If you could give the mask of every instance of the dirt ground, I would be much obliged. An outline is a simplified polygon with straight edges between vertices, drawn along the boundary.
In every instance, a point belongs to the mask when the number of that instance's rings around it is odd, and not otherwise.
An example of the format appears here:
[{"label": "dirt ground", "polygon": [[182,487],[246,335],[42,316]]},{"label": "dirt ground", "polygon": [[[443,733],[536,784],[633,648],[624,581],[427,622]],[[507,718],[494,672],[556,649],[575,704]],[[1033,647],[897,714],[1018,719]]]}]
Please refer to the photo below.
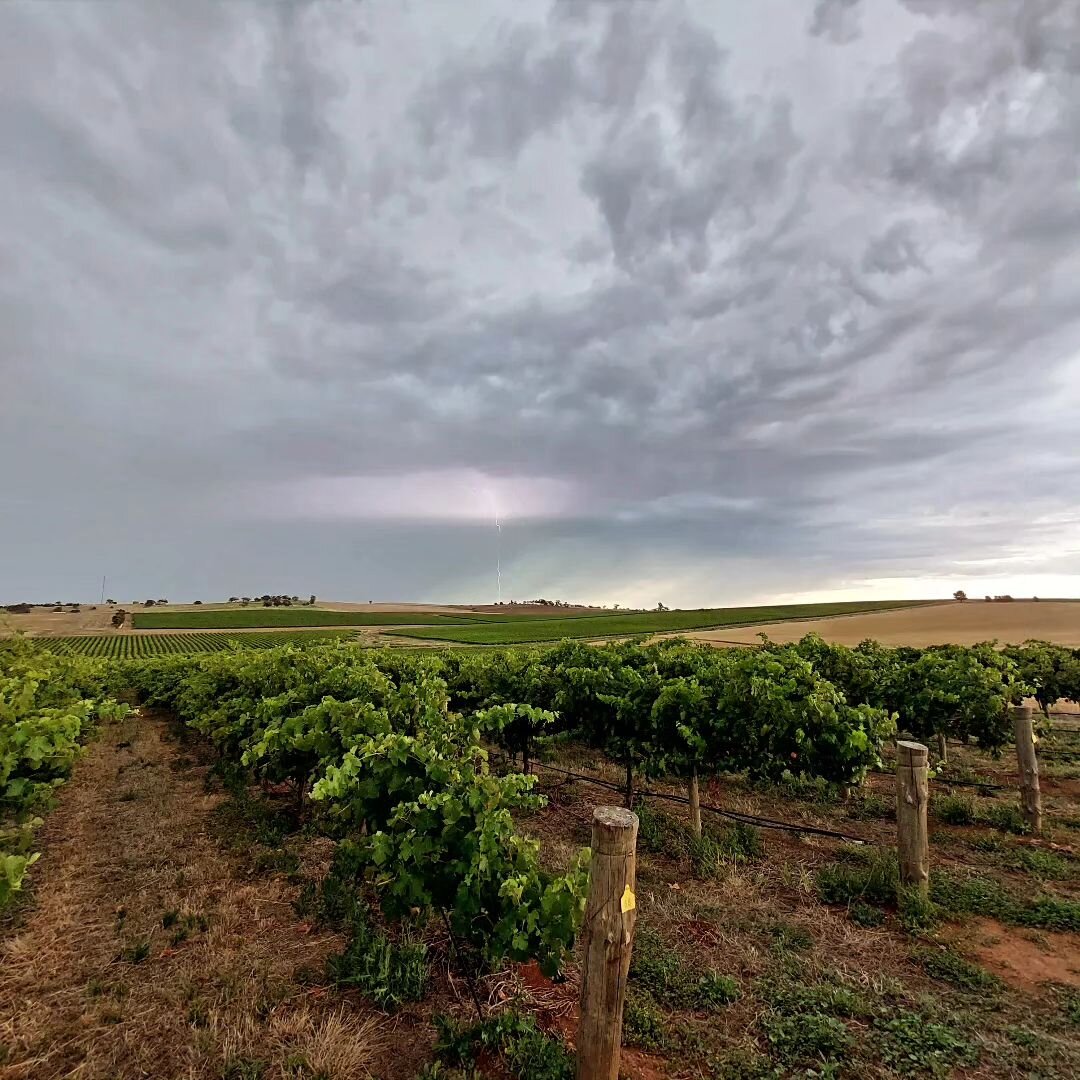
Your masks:
[{"label": "dirt ground", "polygon": [[812,632],[838,644],[853,646],[868,638],[890,645],[923,646],[948,643],[965,645],[995,639],[1003,643],[1020,643],[1033,637],[1072,647],[1080,647],[1080,601],[1024,601],[1004,602],[967,601],[962,603],[953,602],[929,606],[745,627],[690,632],[686,635],[696,640],[717,644],[757,643],[762,632],[777,642],[794,641]]}]

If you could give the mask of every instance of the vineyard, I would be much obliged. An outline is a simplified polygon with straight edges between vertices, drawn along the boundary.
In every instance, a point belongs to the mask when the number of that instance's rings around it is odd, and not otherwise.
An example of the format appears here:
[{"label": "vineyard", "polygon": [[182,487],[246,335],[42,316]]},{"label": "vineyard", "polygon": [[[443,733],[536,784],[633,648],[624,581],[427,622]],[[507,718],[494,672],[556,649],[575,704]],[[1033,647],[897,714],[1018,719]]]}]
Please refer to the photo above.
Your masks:
[{"label": "vineyard", "polygon": [[166,655],[231,651],[237,648],[250,649],[264,649],[277,647],[294,642],[311,644],[353,637],[353,632],[348,630],[314,630],[295,632],[246,632],[239,638],[217,633],[92,635],[44,638],[36,642],[41,648],[58,655],[116,659],[146,658]]},{"label": "vineyard", "polygon": [[588,617],[516,620],[481,626],[438,626],[422,629],[396,631],[395,636],[468,644],[497,645],[554,642],[570,638],[584,639],[651,634],[758,624],[785,620],[808,619],[923,606],[928,602],[912,601],[881,601],[864,603],[852,602],[783,605],[768,607],[727,608],[597,615]]},{"label": "vineyard", "polygon": [[[449,996],[455,1020],[440,1021],[401,1057],[426,1078],[466,1076],[480,1049],[526,1080],[571,1076],[561,1022],[575,1006],[590,859],[587,823],[597,801],[626,803],[640,815],[637,928],[623,1038],[651,1063],[712,1077],[945,1075],[980,1063],[984,1076],[1010,1076],[1024,1054],[1048,1077],[1080,1067],[1069,1019],[1080,1007],[1059,964],[1062,987],[1015,1005],[1008,986],[959,952],[952,927],[977,916],[1044,935],[1080,932],[1080,869],[1068,833],[1079,826],[1067,732],[1049,719],[1056,702],[1080,698],[1080,652],[1039,642],[1018,647],[844,648],[812,635],[795,644],[720,651],[680,641],[431,652],[367,649],[299,634],[286,646],[99,660],[43,653],[25,641],[0,645],[0,780],[13,835],[8,899],[31,865],[32,819],[53,797],[90,725],[80,718],[120,716],[108,697],[136,699],[148,718],[164,710],[212,755],[212,770],[267,864],[291,868],[303,917],[341,937],[342,950],[326,960],[330,986],[354,991],[374,1016]],[[893,849],[891,768],[895,741],[904,736],[928,741],[934,753],[932,809],[936,821],[929,893],[906,891]],[[1047,826],[1034,838],[999,763],[1014,739],[1010,708],[1034,696],[1048,754]],[[326,855],[316,874],[300,874],[303,838],[315,834]],[[1006,1010],[1012,1024],[988,1026],[981,1009]],[[864,985],[852,971],[894,971]],[[1009,1042],[1014,1027],[1037,1044]]]},{"label": "vineyard", "polygon": [[363,611],[346,611],[305,608],[267,608],[259,606],[197,611],[145,611],[133,613],[133,625],[136,630],[173,630],[261,628],[315,626],[424,626],[431,630],[404,631],[406,635],[469,643],[500,644],[560,640],[567,637],[595,637],[750,624],[786,619],[818,617],[921,606],[919,601],[881,601],[862,603],[804,604],[764,607],[704,609],[695,611],[635,612],[618,613],[590,611],[563,612],[555,616],[542,609],[517,613],[473,612]]},{"label": "vineyard", "polygon": [[[307,608],[267,608],[256,606],[246,608],[212,609],[201,611],[155,611],[135,612],[131,618],[135,630],[160,630],[164,629],[191,630],[281,628],[295,627],[454,624],[472,621],[466,617],[410,611],[395,612],[377,611],[344,611]],[[478,614],[475,620],[496,619],[501,617]]]}]

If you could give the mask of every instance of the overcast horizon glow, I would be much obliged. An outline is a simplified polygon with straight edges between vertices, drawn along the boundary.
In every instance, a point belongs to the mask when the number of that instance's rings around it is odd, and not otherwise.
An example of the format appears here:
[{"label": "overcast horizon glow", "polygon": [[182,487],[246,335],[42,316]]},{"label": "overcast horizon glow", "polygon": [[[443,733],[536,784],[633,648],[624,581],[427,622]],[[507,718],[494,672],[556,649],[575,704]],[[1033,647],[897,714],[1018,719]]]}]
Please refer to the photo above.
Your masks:
[{"label": "overcast horizon glow", "polygon": [[284,3],[8,2],[0,12],[0,602],[97,598],[103,573],[114,596],[190,599],[279,591],[347,600],[478,602],[495,599],[495,514],[502,522],[503,597],[690,607],[775,601],[998,594],[1080,597],[1080,5],[1070,0],[759,0],[753,5],[677,2]]}]

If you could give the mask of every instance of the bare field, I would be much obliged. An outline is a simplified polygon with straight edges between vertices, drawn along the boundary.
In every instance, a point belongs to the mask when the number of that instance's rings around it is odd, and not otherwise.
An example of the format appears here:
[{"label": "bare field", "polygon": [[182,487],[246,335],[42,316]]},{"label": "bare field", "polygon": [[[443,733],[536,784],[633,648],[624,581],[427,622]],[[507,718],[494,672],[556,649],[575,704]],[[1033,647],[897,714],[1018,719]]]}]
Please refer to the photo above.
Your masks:
[{"label": "bare field", "polygon": [[1002,603],[979,601],[951,602],[930,606],[736,628],[689,632],[683,636],[717,645],[757,643],[762,632],[775,642],[795,641],[809,633],[817,633],[830,642],[851,646],[869,638],[887,645],[907,645],[915,647],[946,643],[967,645],[990,639],[1012,644],[1035,638],[1073,647],[1080,647],[1080,601],[1018,601]]}]

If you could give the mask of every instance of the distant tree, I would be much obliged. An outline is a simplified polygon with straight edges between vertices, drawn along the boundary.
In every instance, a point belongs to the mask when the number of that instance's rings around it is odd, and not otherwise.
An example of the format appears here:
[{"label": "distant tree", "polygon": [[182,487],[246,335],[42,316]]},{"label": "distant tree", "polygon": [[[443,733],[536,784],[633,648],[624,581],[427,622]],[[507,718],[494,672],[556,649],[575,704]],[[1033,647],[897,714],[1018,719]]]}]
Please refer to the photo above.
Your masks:
[{"label": "distant tree", "polygon": [[1032,600],[1034,601],[1032,602],[1039,602],[1039,597],[1037,596],[1033,596]]},{"label": "distant tree", "polygon": [[960,602],[966,601],[968,598],[966,592],[963,590],[958,590],[954,592],[953,597],[954,600]]},{"label": "distant tree", "polygon": [[299,596],[293,596],[291,598],[292,603],[294,603],[298,604],[300,601]]},{"label": "distant tree", "polygon": [[112,606],[116,604],[116,601],[113,599],[107,599],[106,602],[107,605]]},{"label": "distant tree", "polygon": [[117,609],[113,615],[111,621],[114,628],[119,628],[124,625],[127,613],[124,609]]},{"label": "distant tree", "polygon": [[11,614],[27,614],[31,612],[32,608],[30,604],[26,603],[18,603],[14,604],[8,605],[4,609]]},{"label": "distant tree", "polygon": [[77,605],[72,605],[69,609],[69,613],[79,613],[81,608]]},{"label": "distant tree", "polygon": [[310,606],[314,606],[316,602],[316,594],[310,594],[309,603]]},{"label": "distant tree", "polygon": [[235,596],[231,596],[233,597],[230,597],[228,602],[233,603],[237,602],[241,599],[240,598]]},{"label": "distant tree", "polygon": [[656,612],[665,612],[669,610],[662,602],[659,602],[656,607]]},{"label": "distant tree", "polygon": [[618,604],[620,603],[615,603],[613,606],[613,610],[618,610],[620,605]]},{"label": "distant tree", "polygon": [[148,608],[155,606],[155,601],[151,599],[147,599],[144,603],[144,606]]},{"label": "distant tree", "polygon": [[193,604],[198,606],[203,604],[201,603],[204,603],[200,600],[195,600],[194,599]]}]

